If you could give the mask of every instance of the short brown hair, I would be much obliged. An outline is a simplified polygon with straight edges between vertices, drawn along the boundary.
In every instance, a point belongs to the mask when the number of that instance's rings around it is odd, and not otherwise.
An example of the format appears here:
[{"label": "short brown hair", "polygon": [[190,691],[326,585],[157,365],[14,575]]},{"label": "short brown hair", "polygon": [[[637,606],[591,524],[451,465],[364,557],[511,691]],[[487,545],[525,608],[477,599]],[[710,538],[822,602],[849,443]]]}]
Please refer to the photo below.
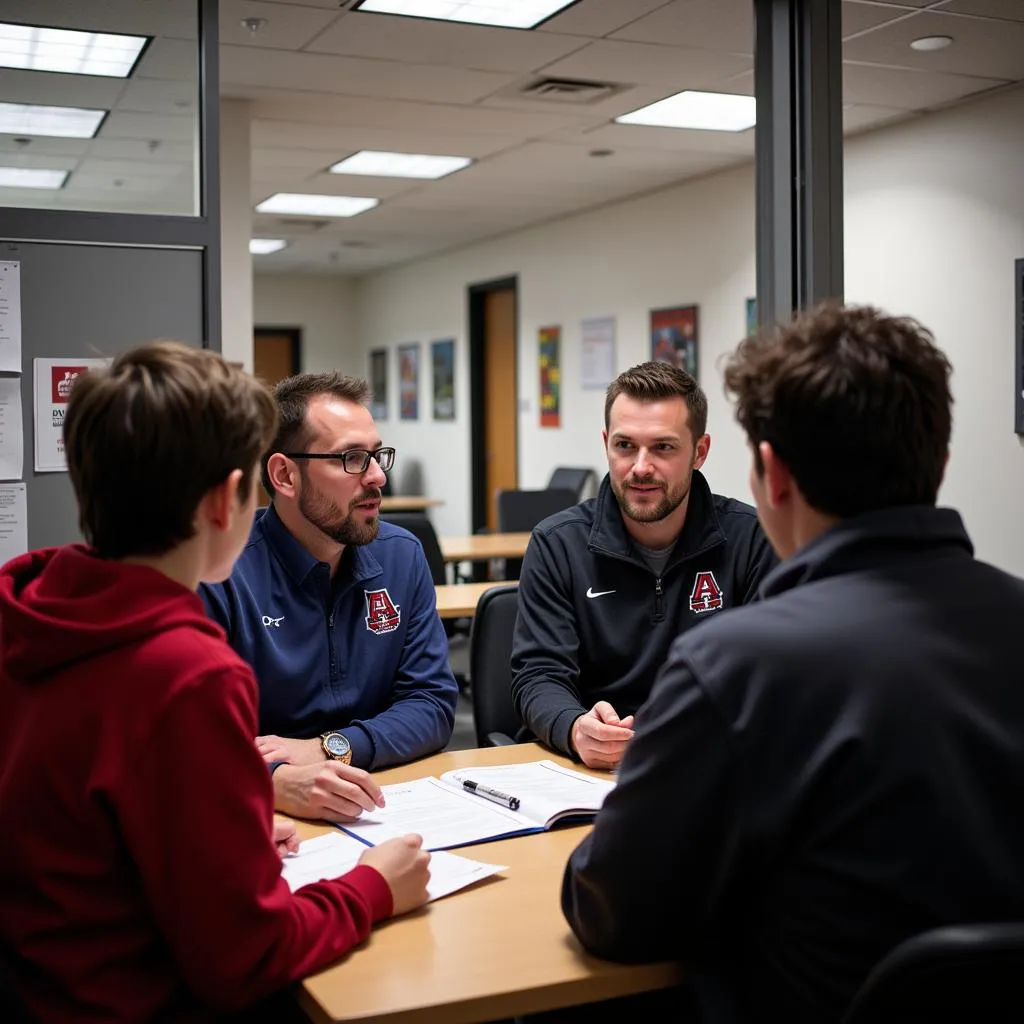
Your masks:
[{"label": "short brown hair", "polygon": [[303,451],[310,441],[307,412],[310,401],[321,394],[360,404],[367,404],[372,393],[367,382],[360,378],[344,375],[336,371],[319,373],[302,373],[284,379],[277,384],[274,391],[279,413],[278,429],[261,462],[261,477],[263,486],[271,497],[276,493],[269,476],[268,467],[269,458],[276,453]]},{"label": "short brown hair", "polygon": [[649,361],[637,365],[622,373],[610,384],[606,392],[605,413],[605,426],[607,431],[610,423],[610,414],[613,403],[621,394],[642,402],[651,402],[676,397],[682,398],[687,406],[689,427],[695,441],[706,433],[707,415],[707,398],[696,379],[686,371],[669,363]]},{"label": "short brown hair", "polygon": [[83,535],[100,556],[107,558],[163,554],[194,535],[194,515],[204,494],[238,468],[243,473],[239,497],[247,499],[258,460],[276,426],[276,409],[267,387],[212,352],[172,341],[156,341],[118,355],[108,368],[79,376],[72,388],[63,428],[69,473],[79,508],[79,524]]},{"label": "short brown hair", "polygon": [[845,306],[826,304],[768,332],[742,341],[725,366],[725,388],[736,400],[736,416],[754,449],[757,471],[764,472],[756,446],[767,440],[793,475],[809,505],[826,514],[845,517],[892,506],[935,504],[945,467],[952,425],[951,366],[930,332],[914,319],[893,317],[871,307]]}]

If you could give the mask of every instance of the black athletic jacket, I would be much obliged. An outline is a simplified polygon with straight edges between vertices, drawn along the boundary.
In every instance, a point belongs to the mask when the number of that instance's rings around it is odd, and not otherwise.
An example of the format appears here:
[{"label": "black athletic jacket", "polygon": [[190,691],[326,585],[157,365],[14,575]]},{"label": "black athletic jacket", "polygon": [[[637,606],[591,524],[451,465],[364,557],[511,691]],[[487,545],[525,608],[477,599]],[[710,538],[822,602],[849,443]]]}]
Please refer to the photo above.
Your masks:
[{"label": "black athletic jacket", "polygon": [[576,718],[600,700],[608,700],[622,717],[633,713],[645,702],[674,638],[701,622],[712,619],[722,610],[751,600],[764,576],[777,562],[750,506],[712,493],[702,473],[694,471],[684,527],[661,579],[655,577],[634,547],[606,476],[596,497],[546,519],[535,528],[522,566],[518,614],[512,655],[513,701],[527,729],[552,748],[568,755],[571,727]]}]

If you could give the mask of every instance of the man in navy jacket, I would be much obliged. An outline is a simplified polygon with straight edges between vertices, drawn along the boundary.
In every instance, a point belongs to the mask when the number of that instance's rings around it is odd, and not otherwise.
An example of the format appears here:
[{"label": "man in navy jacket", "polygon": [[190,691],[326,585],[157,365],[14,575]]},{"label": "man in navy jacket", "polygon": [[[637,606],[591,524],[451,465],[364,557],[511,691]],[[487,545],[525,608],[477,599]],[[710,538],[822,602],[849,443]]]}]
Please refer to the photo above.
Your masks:
[{"label": "man in navy jacket", "polygon": [[704,1020],[837,1023],[874,964],[905,938],[942,925],[1024,919],[1024,696],[1020,666],[1024,582],[977,560],[958,513],[935,507],[951,434],[950,364],[920,324],[869,309],[828,306],[739,346],[724,374],[754,456],[751,482],[761,522],[784,562],[762,583],[759,601],[721,615],[677,640],[638,722],[618,778],[592,833],[572,855],[563,884],[563,911],[585,947],[620,961],[684,960],[708,1008]]},{"label": "man in navy jacket", "polygon": [[436,752],[450,740],[458,691],[447,660],[447,640],[437,612],[433,581],[420,543],[408,532],[379,520],[381,492],[395,449],[384,447],[366,404],[369,389],[363,380],[326,373],[298,375],[281,382],[275,392],[281,416],[278,434],[262,462],[263,483],[273,502],[257,519],[248,544],[226,583],[201,588],[209,613],[224,628],[234,649],[253,666],[260,686],[260,734],[256,744],[272,769],[277,809],[302,817],[351,818],[381,802],[380,791],[367,772]]}]

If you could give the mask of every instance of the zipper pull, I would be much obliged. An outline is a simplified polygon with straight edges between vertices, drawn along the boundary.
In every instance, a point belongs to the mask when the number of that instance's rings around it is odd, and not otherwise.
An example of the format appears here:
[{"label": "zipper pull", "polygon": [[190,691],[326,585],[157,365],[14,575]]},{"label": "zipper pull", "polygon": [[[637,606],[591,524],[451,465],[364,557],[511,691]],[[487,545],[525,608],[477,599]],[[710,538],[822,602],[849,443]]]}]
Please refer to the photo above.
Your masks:
[{"label": "zipper pull", "polygon": [[662,578],[657,576],[655,583],[655,620],[659,620],[663,618],[663,593]]}]

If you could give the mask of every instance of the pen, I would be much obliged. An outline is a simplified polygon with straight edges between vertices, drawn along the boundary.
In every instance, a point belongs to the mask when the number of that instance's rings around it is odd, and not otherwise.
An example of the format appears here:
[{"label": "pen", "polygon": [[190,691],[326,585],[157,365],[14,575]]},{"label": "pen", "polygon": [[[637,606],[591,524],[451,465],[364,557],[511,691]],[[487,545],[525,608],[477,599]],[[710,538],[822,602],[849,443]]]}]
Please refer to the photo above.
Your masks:
[{"label": "pen", "polygon": [[501,804],[514,811],[518,810],[520,806],[519,798],[477,783],[469,779],[461,781],[463,788],[477,795]]}]

